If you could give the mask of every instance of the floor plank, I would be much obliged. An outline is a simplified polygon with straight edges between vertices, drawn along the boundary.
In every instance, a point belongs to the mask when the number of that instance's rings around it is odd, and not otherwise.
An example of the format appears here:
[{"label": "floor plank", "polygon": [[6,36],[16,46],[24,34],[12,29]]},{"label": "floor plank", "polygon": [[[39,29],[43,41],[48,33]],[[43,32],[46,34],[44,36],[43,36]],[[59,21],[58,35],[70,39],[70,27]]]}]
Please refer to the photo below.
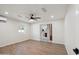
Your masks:
[{"label": "floor plank", "polygon": [[67,55],[67,53],[64,45],[60,44],[56,44],[52,43],[43,42],[32,40],[28,40],[26,41],[14,44],[8,46],[2,47],[0,49],[0,54],[3,55]]}]

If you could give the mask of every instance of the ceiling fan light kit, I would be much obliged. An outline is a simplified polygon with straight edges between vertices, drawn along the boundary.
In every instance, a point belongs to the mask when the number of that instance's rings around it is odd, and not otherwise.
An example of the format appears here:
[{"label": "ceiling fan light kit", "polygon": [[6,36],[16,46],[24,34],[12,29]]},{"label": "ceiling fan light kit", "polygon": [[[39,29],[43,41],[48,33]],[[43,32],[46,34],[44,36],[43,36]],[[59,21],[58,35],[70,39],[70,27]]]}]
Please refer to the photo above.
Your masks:
[{"label": "ceiling fan light kit", "polygon": [[34,23],[32,22],[37,22],[35,20],[31,19],[27,22]]}]

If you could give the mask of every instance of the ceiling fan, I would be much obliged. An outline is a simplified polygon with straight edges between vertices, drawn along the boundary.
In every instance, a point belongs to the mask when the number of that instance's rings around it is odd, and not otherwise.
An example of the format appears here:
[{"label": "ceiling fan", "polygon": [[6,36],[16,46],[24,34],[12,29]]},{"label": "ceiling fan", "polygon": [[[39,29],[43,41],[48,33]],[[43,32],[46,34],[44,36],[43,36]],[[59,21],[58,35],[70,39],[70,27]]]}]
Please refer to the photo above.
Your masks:
[{"label": "ceiling fan", "polygon": [[42,18],[35,15],[32,13],[32,15],[31,13],[29,17],[25,17],[28,18],[29,18],[29,22],[35,22],[41,19]]},{"label": "ceiling fan", "polygon": [[[31,13],[29,18],[29,22],[32,22],[37,21],[41,19],[41,17],[37,16],[33,13]],[[48,11],[44,8],[41,8],[42,11],[46,13]]]},{"label": "ceiling fan", "polygon": [[42,18],[38,16],[34,13],[32,13],[26,16],[22,15],[18,15],[18,17],[26,19],[28,22],[32,23],[40,20]]},{"label": "ceiling fan", "polygon": [[31,14],[30,20],[31,19],[33,19],[36,20],[41,18],[33,15],[35,14]]}]

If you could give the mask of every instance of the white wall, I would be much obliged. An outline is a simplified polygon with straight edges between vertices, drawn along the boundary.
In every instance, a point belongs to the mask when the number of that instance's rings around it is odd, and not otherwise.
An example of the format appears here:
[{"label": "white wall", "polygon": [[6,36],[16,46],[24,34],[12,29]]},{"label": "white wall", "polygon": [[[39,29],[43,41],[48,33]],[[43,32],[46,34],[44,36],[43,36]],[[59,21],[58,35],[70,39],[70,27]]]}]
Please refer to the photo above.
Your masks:
[{"label": "white wall", "polygon": [[40,24],[51,24],[49,23],[53,24],[52,23],[51,21],[43,21],[45,22],[40,22],[32,24],[31,26],[31,30],[32,34],[31,32],[32,36],[32,39],[37,40],[41,41],[40,40]]},{"label": "white wall", "polygon": [[57,43],[64,44],[64,20],[57,20],[52,22],[54,23],[51,25],[53,25],[52,29],[53,27],[52,32],[53,30],[53,42]]},{"label": "white wall", "polygon": [[[8,18],[7,23],[1,23],[0,21],[0,47],[4,46],[15,43],[20,42],[25,40],[30,39],[30,24],[25,23],[20,21],[17,21],[9,19]],[[25,33],[20,33],[18,32],[19,28],[19,24],[20,25],[23,24],[26,26],[25,32],[26,31]]]},{"label": "white wall", "polygon": [[31,24],[32,34],[32,38],[35,40],[39,40],[40,42],[40,24],[52,24],[52,29],[53,41],[55,43],[64,44],[64,20],[57,20],[55,21],[47,21],[36,23],[32,25]]},{"label": "white wall", "polygon": [[32,24],[31,27],[31,35],[32,39],[37,40],[41,41],[40,40],[40,25],[38,24]]},{"label": "white wall", "polygon": [[[74,54],[73,49],[76,48],[76,35],[77,37],[76,30],[76,19],[77,21],[75,12],[76,10],[76,5],[70,5],[67,12],[65,19],[65,34],[64,38],[65,40],[65,44],[68,54]],[[79,28],[79,26],[77,24],[78,28]],[[77,42],[79,42],[78,40]],[[79,31],[79,30],[78,29],[78,31]],[[78,39],[79,41],[79,38]],[[78,44],[79,46],[79,43]]]},{"label": "white wall", "polygon": [[76,6],[76,11],[78,11],[78,13],[76,15],[76,46],[79,50],[79,4],[77,5]]}]

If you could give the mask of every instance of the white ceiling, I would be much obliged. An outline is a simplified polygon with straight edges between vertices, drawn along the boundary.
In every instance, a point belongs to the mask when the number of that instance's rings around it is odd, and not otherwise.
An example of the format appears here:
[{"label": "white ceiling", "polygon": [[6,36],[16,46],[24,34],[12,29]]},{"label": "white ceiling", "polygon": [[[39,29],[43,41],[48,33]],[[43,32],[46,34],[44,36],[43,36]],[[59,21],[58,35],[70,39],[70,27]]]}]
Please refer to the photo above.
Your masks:
[{"label": "white ceiling", "polygon": [[[64,4],[0,4],[0,15],[3,15],[8,17],[11,18],[18,20],[22,20],[23,21],[28,22],[28,18],[25,18],[25,16],[28,17],[30,13],[34,13],[42,18],[40,19],[43,20],[51,20],[51,16],[54,16],[54,20],[55,19],[65,18],[63,17],[65,16],[68,5]],[[45,12],[40,8],[45,8],[47,12]],[[4,14],[5,11],[9,12],[7,13],[9,14]]]}]

